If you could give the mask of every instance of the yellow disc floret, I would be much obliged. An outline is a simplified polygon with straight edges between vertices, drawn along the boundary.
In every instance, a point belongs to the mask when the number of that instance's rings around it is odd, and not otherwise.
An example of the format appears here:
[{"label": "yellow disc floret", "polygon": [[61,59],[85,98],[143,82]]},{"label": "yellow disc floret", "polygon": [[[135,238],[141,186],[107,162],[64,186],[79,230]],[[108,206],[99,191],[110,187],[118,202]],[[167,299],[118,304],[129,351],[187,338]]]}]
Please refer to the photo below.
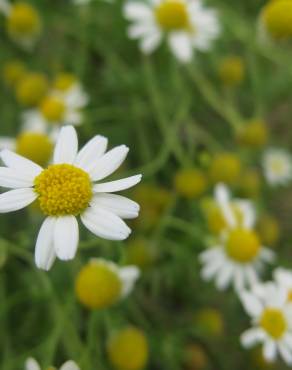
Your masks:
[{"label": "yellow disc floret", "polygon": [[292,2],[289,0],[281,0],[277,1],[272,1],[267,4],[263,9],[262,14],[262,20],[267,31],[273,38],[277,40],[284,39],[288,39],[292,37]]},{"label": "yellow disc floret", "polygon": [[17,137],[16,142],[16,152],[21,155],[43,166],[47,164],[51,157],[53,149],[53,144],[48,136],[40,133],[30,132],[24,132]]},{"label": "yellow disc floret", "polygon": [[40,109],[43,115],[50,123],[59,122],[63,121],[66,107],[65,106],[64,102],[60,99],[54,96],[48,96],[41,102]]},{"label": "yellow disc floret", "polygon": [[29,36],[34,36],[39,34],[41,30],[41,21],[38,13],[35,8],[33,8],[30,4],[23,2],[18,2],[13,6],[9,15],[7,19],[7,25],[9,33],[14,36],[26,37]]},{"label": "yellow disc floret", "polygon": [[223,84],[227,86],[235,86],[239,84],[243,81],[245,72],[245,67],[244,62],[241,57],[233,56],[229,56],[222,60],[220,64],[219,65],[218,71],[219,77]]},{"label": "yellow disc floret", "polygon": [[6,84],[11,87],[14,87],[21,79],[25,75],[26,69],[25,65],[20,61],[17,60],[13,60],[6,63],[5,64],[3,68],[3,76]]},{"label": "yellow disc floret", "polygon": [[234,184],[239,178],[241,170],[241,164],[239,158],[234,153],[220,153],[215,156],[211,164],[210,169],[210,178],[214,183],[223,182],[227,184]]},{"label": "yellow disc floret", "polygon": [[127,327],[114,335],[110,340],[107,347],[109,360],[115,369],[120,370],[139,370],[144,368],[146,364],[148,357],[148,344],[145,336],[143,332],[138,329],[134,327]]},{"label": "yellow disc floret", "polygon": [[39,103],[43,98],[46,94],[48,90],[48,81],[45,75],[38,73],[28,73],[23,76],[19,82],[16,87],[16,96],[19,102],[25,105],[31,106]]},{"label": "yellow disc floret", "polygon": [[283,336],[287,329],[287,322],[285,317],[282,311],[278,309],[272,308],[266,308],[263,312],[260,319],[260,326],[274,339],[278,340]]},{"label": "yellow disc floret", "polygon": [[88,174],[81,169],[69,164],[57,164],[50,166],[39,174],[34,180],[35,190],[39,196],[38,198],[41,210],[46,215],[52,216],[77,215],[81,213],[88,205],[92,197],[92,185]]},{"label": "yellow disc floret", "polygon": [[121,293],[122,285],[121,281],[115,269],[111,267],[111,265],[102,260],[94,259],[83,267],[76,278],[75,287],[76,294],[79,300],[82,304],[90,309],[99,309],[107,307],[115,303],[119,298]]},{"label": "yellow disc floret", "polygon": [[267,126],[265,122],[261,120],[252,120],[248,122],[247,122],[245,126],[241,131],[238,138],[240,144],[241,144],[248,147],[256,148],[260,148],[264,146],[267,142],[268,140],[268,130]]},{"label": "yellow disc floret", "polygon": [[247,263],[253,261],[257,257],[259,252],[261,248],[260,241],[257,235],[254,231],[248,229],[240,228],[235,228],[229,232],[226,242],[225,247],[226,252],[229,257],[237,262],[242,263]]},{"label": "yellow disc floret", "polygon": [[189,29],[189,18],[187,9],[186,5],[183,1],[177,0],[166,0],[156,7],[155,12],[156,19],[161,28],[162,28],[166,31],[172,31],[185,29]]},{"label": "yellow disc floret", "polygon": [[66,73],[60,73],[55,79],[54,84],[54,88],[61,91],[66,91],[70,89],[76,82],[76,76],[75,78],[74,74]]},{"label": "yellow disc floret", "polygon": [[187,198],[195,198],[203,194],[207,187],[207,180],[205,174],[201,171],[192,167],[191,169],[183,169],[177,172],[175,176],[174,183],[177,193]]}]

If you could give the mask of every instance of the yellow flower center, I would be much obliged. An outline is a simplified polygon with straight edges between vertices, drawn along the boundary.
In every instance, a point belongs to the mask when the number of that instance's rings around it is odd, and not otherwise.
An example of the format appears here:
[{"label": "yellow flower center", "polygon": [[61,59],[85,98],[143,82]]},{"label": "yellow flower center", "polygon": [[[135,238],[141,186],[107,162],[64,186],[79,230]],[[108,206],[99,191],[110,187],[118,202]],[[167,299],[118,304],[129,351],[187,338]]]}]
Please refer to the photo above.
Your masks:
[{"label": "yellow flower center", "polygon": [[73,74],[67,73],[60,73],[56,78],[54,82],[54,85],[55,89],[62,91],[66,91],[70,89],[76,82],[76,78]]},{"label": "yellow flower center", "polygon": [[51,157],[53,149],[53,144],[48,136],[40,133],[26,132],[19,135],[16,141],[16,152],[21,155],[43,166],[47,164]]},{"label": "yellow flower center", "polygon": [[47,92],[48,88],[48,81],[45,75],[38,73],[28,73],[22,77],[16,87],[16,95],[19,102],[25,105],[35,105],[39,103],[43,98]]},{"label": "yellow flower center", "polygon": [[38,199],[41,210],[46,215],[52,216],[73,215],[78,215],[87,207],[92,197],[92,185],[88,174],[81,169],[69,164],[57,164],[50,166],[39,174],[34,180],[35,190],[39,195]]},{"label": "yellow flower center", "polygon": [[287,301],[290,302],[292,302],[292,289],[290,289],[288,293]]},{"label": "yellow flower center", "polygon": [[206,190],[207,186],[207,180],[205,174],[198,169],[192,168],[190,169],[183,169],[177,172],[175,176],[174,183],[177,193],[185,197],[190,199],[195,198],[201,195]]},{"label": "yellow flower center", "polygon": [[276,39],[283,39],[292,37],[292,2],[289,0],[281,0],[277,1],[269,2],[264,8],[262,14],[262,18],[266,28],[269,33]]},{"label": "yellow flower center", "polygon": [[186,5],[183,1],[177,0],[164,0],[160,5],[156,7],[155,12],[156,19],[159,25],[166,31],[171,31],[175,30],[188,29],[190,25],[189,22],[189,18],[187,10]]},{"label": "yellow flower center", "polygon": [[103,261],[93,260],[82,268],[76,279],[75,288],[76,294],[80,302],[90,309],[98,309],[110,306],[119,299],[122,287],[120,279],[115,271]]},{"label": "yellow flower center", "polygon": [[269,308],[268,308],[264,310],[260,319],[260,325],[272,338],[276,339],[276,340],[281,338],[287,329],[287,323],[286,319],[283,314],[279,309]]},{"label": "yellow flower center", "polygon": [[38,14],[36,10],[32,6],[24,2],[20,2],[15,4],[12,8],[11,12],[7,20],[8,29],[11,34],[16,34],[20,36],[25,35],[34,35],[39,33],[41,28],[41,22]]},{"label": "yellow flower center", "polygon": [[258,120],[253,120],[249,122],[248,121],[246,125],[240,133],[238,138],[240,143],[241,144],[245,146],[256,148],[259,148],[263,146],[267,143],[268,137],[268,130],[266,125],[264,121]]},{"label": "yellow flower center", "polygon": [[274,158],[271,162],[270,164],[271,170],[275,173],[273,174],[279,175],[283,175],[285,172],[286,167],[284,161],[282,159],[278,158]]},{"label": "yellow flower center", "polygon": [[234,184],[239,178],[241,170],[241,163],[239,159],[234,153],[220,153],[216,155],[213,160],[210,167],[210,178],[214,183],[223,182],[227,184]]},{"label": "yellow flower center", "polygon": [[231,56],[224,59],[223,59],[219,66],[218,71],[219,76],[224,85],[230,86],[234,86],[239,84],[240,83],[241,83],[244,78],[245,71],[245,67],[243,59],[239,57],[235,56]]},{"label": "yellow flower center", "polygon": [[56,97],[50,96],[51,97],[46,97],[42,102],[40,108],[41,111],[44,117],[49,121],[53,123],[54,122],[58,122],[63,121],[66,107],[65,106],[64,102],[60,99]]},{"label": "yellow flower center", "polygon": [[242,228],[237,228],[230,231],[226,242],[225,249],[229,257],[237,262],[246,263],[250,262],[256,258],[261,248],[259,239],[256,233],[253,231]]}]

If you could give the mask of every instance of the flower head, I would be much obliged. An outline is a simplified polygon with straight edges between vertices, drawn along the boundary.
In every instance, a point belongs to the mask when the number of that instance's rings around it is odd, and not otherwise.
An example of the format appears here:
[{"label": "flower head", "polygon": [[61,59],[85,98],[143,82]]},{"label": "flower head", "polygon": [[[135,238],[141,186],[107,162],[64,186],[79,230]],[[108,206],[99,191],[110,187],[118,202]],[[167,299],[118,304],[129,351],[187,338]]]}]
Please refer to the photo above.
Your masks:
[{"label": "flower head", "polygon": [[91,140],[78,152],[78,141],[75,129],[71,126],[65,126],[61,130],[55,147],[52,164],[45,169],[33,162],[8,150],[3,150],[0,154],[1,159],[7,167],[0,167],[0,186],[15,189],[0,195],[0,213],[5,213],[22,209],[37,199],[41,209],[46,218],[41,227],[36,244],[35,260],[38,267],[48,270],[52,265],[57,255],[61,260],[69,260],[74,258],[78,244],[79,234],[76,216],[80,216],[82,222],[91,232],[100,237],[112,240],[122,240],[127,238],[131,231],[121,218],[129,219],[137,217],[139,210],[138,204],[126,198],[109,193],[123,190],[135,185],[141,180],[141,175],[134,176],[120,180],[101,183],[99,182],[114,172],[124,160],[128,152],[128,148],[123,145],[115,148],[106,153],[107,139],[101,136],[96,136]]},{"label": "flower head", "polygon": [[133,289],[135,282],[139,276],[139,270],[136,266],[118,267],[115,263],[107,261],[103,259],[91,259],[89,263],[83,267],[76,278],[75,289],[79,301],[87,307],[91,309],[98,309],[110,306],[111,305],[130,294]]},{"label": "flower head", "polygon": [[207,179],[204,173],[198,169],[194,168],[188,169],[182,169],[178,171],[175,175],[174,183],[177,193],[185,197],[190,199],[195,198],[203,194],[207,187]]},{"label": "flower head", "polygon": [[232,184],[236,183],[239,178],[241,171],[241,163],[237,155],[227,152],[223,152],[217,154],[214,158],[209,169],[209,173],[211,181],[215,184],[221,182],[228,184]]},{"label": "flower head", "polygon": [[292,302],[292,271],[290,270],[279,267],[280,268],[275,269],[273,276],[276,283],[277,284],[281,287],[280,288],[285,290],[286,292],[287,302]]},{"label": "flower head", "polygon": [[47,77],[43,73],[30,72],[23,75],[23,76],[16,85],[16,97],[19,102],[25,106],[34,106],[40,103],[40,101],[44,98],[47,93],[49,84]]},{"label": "flower head", "polygon": [[[25,370],[41,370],[41,368],[37,361],[33,358],[28,358],[26,361],[25,366]],[[58,369],[61,370],[80,370],[79,366],[73,361],[70,360],[66,362]],[[54,370],[56,369],[54,367],[47,369],[49,370],[51,369]]]},{"label": "flower head", "polygon": [[225,86],[236,86],[238,85],[243,81],[245,73],[245,65],[243,59],[237,56],[229,56],[225,58],[224,58],[219,65],[218,70],[218,74],[220,79]]},{"label": "flower head", "polygon": [[219,35],[219,25],[216,12],[215,11],[204,8],[200,0],[158,0],[150,1],[144,4],[136,1],[131,0],[126,3],[124,11],[125,17],[134,23],[129,28],[128,33],[130,38],[141,40],[140,45],[142,51],[147,54],[154,51],[165,37],[174,56],[181,62],[190,62],[192,58],[193,50],[205,51],[209,49],[212,41]]},{"label": "flower head", "polygon": [[243,346],[249,348],[259,343],[263,343],[263,354],[265,359],[271,362],[275,360],[278,352],[287,364],[292,364],[292,321],[291,323],[292,308],[291,304],[287,302],[285,291],[275,284],[270,282],[265,284],[252,286],[251,291],[243,291],[240,295],[243,305],[246,311],[252,318],[252,328],[243,333],[241,337],[241,342]]},{"label": "flower head", "polygon": [[264,154],[263,159],[263,164],[262,162],[265,177],[269,184],[273,186],[280,185],[284,185],[291,181],[292,177],[292,159],[290,153],[283,149],[272,148],[267,150]]},{"label": "flower head", "polygon": [[15,87],[20,80],[22,79],[26,72],[26,66],[21,61],[17,60],[12,60],[7,62],[6,62],[3,67],[3,77],[6,84],[10,87]]},{"label": "flower head", "polygon": [[263,267],[264,263],[272,262],[274,256],[272,252],[266,248],[262,246],[260,238],[254,229],[255,217],[254,212],[249,203],[245,201],[241,201],[241,217],[238,219],[231,204],[227,190],[222,184],[216,187],[217,198],[223,214],[226,224],[226,229],[222,232],[219,244],[200,254],[200,260],[203,265],[202,274],[202,278],[206,280],[215,279],[215,283],[218,289],[226,289],[232,283],[238,292],[245,286],[257,283],[258,279],[258,274]]},{"label": "flower head", "polygon": [[267,144],[268,138],[268,130],[267,126],[265,122],[261,120],[256,119],[250,121],[246,123],[240,132],[238,138],[239,143],[244,146],[254,148],[260,148]]}]

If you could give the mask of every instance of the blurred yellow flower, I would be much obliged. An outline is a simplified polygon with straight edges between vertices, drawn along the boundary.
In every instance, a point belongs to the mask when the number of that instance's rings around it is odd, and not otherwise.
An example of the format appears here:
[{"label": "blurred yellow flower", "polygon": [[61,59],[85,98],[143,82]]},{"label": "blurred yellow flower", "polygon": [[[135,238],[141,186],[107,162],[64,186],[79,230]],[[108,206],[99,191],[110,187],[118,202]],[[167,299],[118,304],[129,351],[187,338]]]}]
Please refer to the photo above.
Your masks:
[{"label": "blurred yellow flower", "polygon": [[134,284],[139,275],[139,270],[133,266],[124,267],[120,268],[112,262],[107,261],[103,259],[91,259],[89,263],[88,263],[81,269],[76,278],[75,287],[76,294],[80,302],[89,309],[101,309],[110,306],[118,301],[119,299],[124,297],[132,291]]},{"label": "blurred yellow flower", "polygon": [[152,245],[145,239],[147,238],[138,237],[140,238],[131,239],[127,244],[125,251],[126,263],[130,265],[135,265],[143,269],[148,267],[149,266],[154,262],[155,258],[155,254]]},{"label": "blurred yellow flower", "polygon": [[292,37],[292,2],[289,0],[279,0],[277,1],[271,1],[266,5],[264,7],[261,13],[261,21],[267,33],[273,38],[277,40],[288,39]]},{"label": "blurred yellow flower", "polygon": [[51,96],[49,95],[42,100],[40,106],[40,111],[47,121],[54,123],[55,122],[60,122],[64,121],[64,117],[66,109],[65,102],[61,99],[55,96]]},{"label": "blurred yellow flower", "polygon": [[66,91],[70,89],[77,81],[76,77],[74,74],[68,73],[62,72],[64,73],[59,73],[56,77],[53,83],[53,88],[57,90]]},{"label": "blurred yellow flower", "polygon": [[280,229],[279,224],[277,220],[273,215],[269,214],[263,214],[259,219],[257,225],[257,229],[260,236],[262,240],[265,245],[274,246],[278,242],[280,235]]},{"label": "blurred yellow flower", "polygon": [[244,61],[241,57],[235,56],[228,56],[221,61],[218,67],[218,74],[220,79],[224,85],[229,86],[235,86],[241,83],[243,80],[245,76],[245,65]]},{"label": "blurred yellow flower", "polygon": [[224,326],[223,317],[221,313],[218,309],[212,308],[202,308],[195,313],[194,317],[194,321],[195,329],[199,331],[201,333],[206,336],[217,336],[217,337],[222,335],[224,331]]},{"label": "blurred yellow flower", "polygon": [[42,166],[47,165],[52,155],[53,151],[53,144],[50,138],[46,135],[41,133],[31,132],[23,132],[17,137],[16,142],[16,152],[21,155],[29,159]]},{"label": "blurred yellow flower", "polygon": [[253,119],[255,120],[248,121],[242,129],[239,134],[238,139],[239,143],[245,146],[255,148],[260,148],[266,145],[268,141],[269,131],[268,133],[268,128],[265,122],[261,120],[257,119]]},{"label": "blurred yellow flower", "polygon": [[26,73],[26,66],[21,61],[17,60],[12,60],[7,62],[6,62],[3,67],[3,77],[6,84],[10,87],[14,87]]},{"label": "blurred yellow flower", "polygon": [[148,345],[147,340],[144,333],[137,328],[133,327],[126,327],[113,335],[108,342],[107,349],[109,360],[113,367],[118,370],[138,370],[143,369],[146,365],[148,358]]},{"label": "blurred yellow flower", "polygon": [[185,197],[190,199],[198,197],[203,194],[207,187],[207,179],[205,175],[201,170],[194,168],[190,168],[186,169],[182,169],[178,171],[175,175],[174,182],[175,189],[177,193]]},{"label": "blurred yellow flower", "polygon": [[196,343],[190,343],[186,346],[184,356],[184,364],[186,369],[189,370],[206,370],[208,367],[209,363],[207,355],[205,351],[201,345]]},{"label": "blurred yellow flower", "polygon": [[221,153],[217,153],[213,159],[210,166],[209,170],[209,174],[210,178],[213,183],[217,183],[222,182],[230,185],[236,183],[239,178],[241,171],[241,163],[239,157],[235,154],[227,152],[223,152]]},{"label": "blurred yellow flower", "polygon": [[243,173],[240,180],[239,187],[240,195],[246,198],[255,198],[259,195],[261,188],[262,183],[262,179],[260,174],[258,170],[252,169],[248,169],[243,172]]},{"label": "blurred yellow flower", "polygon": [[48,90],[49,85],[47,77],[41,73],[35,73],[31,72],[24,75],[19,82],[16,87],[16,96],[19,102],[24,105],[28,106],[32,106],[36,105],[43,99],[46,94]]}]

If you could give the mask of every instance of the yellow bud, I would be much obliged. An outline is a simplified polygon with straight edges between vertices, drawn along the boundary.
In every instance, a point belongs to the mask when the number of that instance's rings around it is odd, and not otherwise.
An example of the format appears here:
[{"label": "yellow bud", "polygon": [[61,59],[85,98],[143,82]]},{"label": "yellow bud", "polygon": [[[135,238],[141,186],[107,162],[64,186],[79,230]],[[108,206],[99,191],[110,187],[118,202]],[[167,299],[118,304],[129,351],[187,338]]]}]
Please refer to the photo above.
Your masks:
[{"label": "yellow bud", "polygon": [[261,188],[261,178],[260,174],[257,170],[251,169],[244,171],[239,184],[239,190],[241,195],[245,198],[254,198],[258,196],[260,192]]},{"label": "yellow bud", "polygon": [[26,73],[23,77],[19,82],[16,87],[16,96],[19,102],[26,106],[30,106],[37,105],[43,98],[46,94],[48,90],[49,84],[46,76],[40,73]]},{"label": "yellow bud", "polygon": [[204,370],[208,368],[209,361],[206,353],[202,346],[196,343],[192,343],[188,344],[185,350],[185,359],[184,363],[187,370]]},{"label": "yellow bud", "polygon": [[61,73],[56,76],[53,86],[56,89],[62,91],[66,91],[70,89],[76,82],[76,78],[74,74],[68,73]]},{"label": "yellow bud", "polygon": [[76,295],[81,303],[89,309],[101,309],[110,306],[116,302],[120,297],[122,286],[121,280],[115,270],[110,265],[101,260],[92,260],[83,267],[76,277],[75,286]]},{"label": "yellow bud", "polygon": [[125,251],[127,265],[135,265],[141,268],[146,268],[152,264],[155,259],[155,255],[153,250],[152,245],[143,238],[136,238],[128,242],[127,247]]},{"label": "yellow bud", "polygon": [[120,370],[138,370],[143,369],[146,365],[148,358],[148,345],[146,337],[142,331],[134,327],[126,327],[125,329],[121,330],[111,337],[108,343],[107,347],[108,357],[110,362],[115,369]]},{"label": "yellow bud", "polygon": [[222,182],[231,185],[237,182],[239,178],[241,171],[241,163],[237,155],[230,153],[224,152],[226,153],[219,153],[214,157],[210,167],[209,172],[210,178],[213,183],[217,183]]},{"label": "yellow bud", "polygon": [[207,187],[207,180],[205,174],[201,171],[192,167],[191,169],[182,169],[177,172],[174,179],[174,183],[177,193],[185,197],[190,199],[198,197],[203,194]]},{"label": "yellow bud", "polygon": [[65,116],[65,112],[66,108],[64,102],[60,99],[56,97],[52,96],[48,96],[43,99],[40,104],[40,109],[43,115],[49,122],[53,123],[57,122],[58,123],[63,121]]},{"label": "yellow bud", "polygon": [[265,214],[260,217],[257,225],[257,229],[262,240],[264,245],[271,246],[275,246],[277,243],[279,239],[280,235],[280,229],[279,224],[277,220],[274,216],[267,214]]},{"label": "yellow bud", "polygon": [[219,63],[218,74],[220,79],[224,85],[229,86],[235,86],[239,84],[243,81],[245,73],[245,65],[243,59],[239,57],[235,56],[229,56],[222,60],[220,64]]},{"label": "yellow bud", "polygon": [[252,121],[247,122],[239,134],[238,139],[239,143],[242,145],[249,147],[256,148],[260,148],[267,144],[268,138],[268,130],[267,126],[264,121],[258,120],[250,120]]},{"label": "yellow bud", "polygon": [[3,75],[5,83],[10,87],[14,87],[26,73],[26,68],[24,64],[20,61],[16,60],[13,60],[6,63],[5,64],[3,68]]},{"label": "yellow bud", "polygon": [[16,152],[21,155],[25,157],[42,166],[47,165],[52,155],[53,149],[53,144],[48,136],[40,133],[28,132],[24,132],[17,137],[16,144]]},{"label": "yellow bud", "polygon": [[280,0],[276,1],[270,1],[263,9],[261,15],[261,20],[265,28],[271,37],[272,36],[276,40],[286,39],[290,39],[292,36],[292,4],[291,0]]},{"label": "yellow bud", "polygon": [[223,334],[224,328],[224,324],[222,314],[217,309],[211,308],[203,308],[196,313],[194,317],[194,321],[195,329],[202,333],[203,335],[208,336],[217,336],[217,337]]}]

